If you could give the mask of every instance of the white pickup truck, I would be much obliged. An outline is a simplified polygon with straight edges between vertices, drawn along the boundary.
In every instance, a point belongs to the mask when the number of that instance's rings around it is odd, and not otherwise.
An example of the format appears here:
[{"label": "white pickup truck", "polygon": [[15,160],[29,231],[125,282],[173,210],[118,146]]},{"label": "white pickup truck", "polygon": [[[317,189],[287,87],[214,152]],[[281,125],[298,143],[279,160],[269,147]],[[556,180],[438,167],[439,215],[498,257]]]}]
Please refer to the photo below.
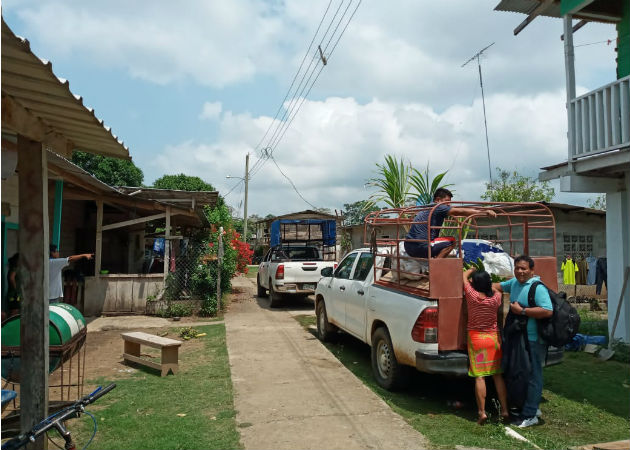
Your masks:
[{"label": "white pickup truck", "polygon": [[270,306],[275,308],[280,300],[280,295],[287,294],[306,296],[314,293],[317,283],[321,277],[321,271],[325,268],[334,268],[336,262],[322,260],[319,249],[315,246],[301,245],[292,245],[288,246],[278,246],[270,249],[259,266],[257,278],[257,295],[264,298],[269,290]]},{"label": "white pickup truck", "polygon": [[[350,334],[371,346],[371,358],[373,373],[378,384],[386,389],[394,389],[403,385],[407,378],[409,368],[414,367],[421,372],[462,376],[468,373],[468,358],[464,342],[445,350],[439,348],[439,337],[449,335],[459,330],[465,334],[465,323],[458,312],[454,321],[441,319],[438,308],[440,301],[408,293],[374,283],[374,257],[369,249],[357,249],[346,255],[335,270],[325,269],[315,291],[315,304],[318,337],[324,341],[333,339],[339,330]],[[390,257],[378,256],[376,275],[378,280],[391,266]],[[562,352],[550,347],[547,365],[558,363],[562,358]],[[461,283],[460,277],[451,283]],[[461,277],[461,263],[457,273]],[[451,307],[446,302],[442,308]]]}]

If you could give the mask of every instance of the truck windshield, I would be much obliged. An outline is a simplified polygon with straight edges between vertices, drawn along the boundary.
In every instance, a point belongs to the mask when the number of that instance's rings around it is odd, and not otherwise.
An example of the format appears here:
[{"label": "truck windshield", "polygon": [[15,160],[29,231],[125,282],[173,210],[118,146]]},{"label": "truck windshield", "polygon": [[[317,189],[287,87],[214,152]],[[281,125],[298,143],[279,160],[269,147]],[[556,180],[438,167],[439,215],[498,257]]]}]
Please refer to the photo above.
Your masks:
[{"label": "truck windshield", "polygon": [[290,247],[288,248],[284,248],[278,252],[282,259],[297,260],[319,260],[319,252],[317,248],[313,247]]}]

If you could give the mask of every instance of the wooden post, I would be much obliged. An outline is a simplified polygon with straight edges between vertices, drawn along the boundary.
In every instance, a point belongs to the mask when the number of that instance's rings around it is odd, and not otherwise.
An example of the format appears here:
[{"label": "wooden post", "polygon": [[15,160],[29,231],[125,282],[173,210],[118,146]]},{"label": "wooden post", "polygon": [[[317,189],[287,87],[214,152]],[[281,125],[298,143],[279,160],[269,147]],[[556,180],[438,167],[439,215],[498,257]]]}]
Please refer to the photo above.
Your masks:
[{"label": "wooden post", "polygon": [[[19,228],[18,237],[20,253],[19,267],[22,293],[20,341],[21,367],[20,406],[20,424],[22,433],[27,431],[48,415],[49,321],[48,301],[49,297],[49,235],[47,163],[46,151],[40,143],[18,134],[19,204]],[[44,436],[32,444],[31,448],[47,448],[47,441]]]},{"label": "wooden post", "polygon": [[166,279],[169,273],[170,259],[170,239],[171,235],[170,231],[171,227],[171,207],[167,205],[166,210],[166,222],[165,231],[164,254],[164,265],[163,269],[164,277],[164,281],[166,284]]},{"label": "wooden post", "polygon": [[95,256],[95,277],[100,277],[101,266],[102,258],[102,243],[103,221],[103,201],[99,199],[100,200],[96,200],[97,209],[96,226],[96,233]]}]

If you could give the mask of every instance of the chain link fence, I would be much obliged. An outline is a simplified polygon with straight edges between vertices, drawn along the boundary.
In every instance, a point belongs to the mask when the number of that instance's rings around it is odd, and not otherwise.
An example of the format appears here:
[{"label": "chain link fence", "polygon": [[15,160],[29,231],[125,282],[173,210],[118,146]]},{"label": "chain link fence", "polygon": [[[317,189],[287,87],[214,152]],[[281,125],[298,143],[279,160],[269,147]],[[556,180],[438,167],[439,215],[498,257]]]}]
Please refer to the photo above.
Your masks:
[{"label": "chain link fence", "polygon": [[220,301],[224,287],[221,280],[222,248],[222,240],[219,238],[219,243],[207,242],[202,236],[170,241],[168,274],[165,283],[165,289],[161,298],[152,299],[151,306],[147,308],[150,313],[169,317],[186,316],[196,313],[202,315],[216,315],[222,306]]}]

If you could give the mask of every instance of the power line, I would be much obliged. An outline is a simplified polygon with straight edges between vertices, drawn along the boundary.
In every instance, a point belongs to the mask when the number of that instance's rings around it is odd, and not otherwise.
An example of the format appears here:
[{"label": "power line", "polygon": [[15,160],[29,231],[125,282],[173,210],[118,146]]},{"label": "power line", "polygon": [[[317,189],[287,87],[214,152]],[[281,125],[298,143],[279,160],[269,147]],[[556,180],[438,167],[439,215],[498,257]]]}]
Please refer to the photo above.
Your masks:
[{"label": "power line", "polygon": [[[298,77],[309,53],[315,41],[332,3],[332,0],[330,0],[328,5],[305,54],[298,70],[295,74],[290,86],[284,98],[280,104],[272,121],[266,131],[264,135],[255,147],[255,151],[259,150],[261,145],[273,127],[277,127],[272,135],[272,139],[275,135],[279,126],[286,115],[286,111],[290,109],[296,94],[300,87],[307,73],[309,72],[315,58],[312,58],[300,81],[300,82],[291,98],[289,105],[278,122],[276,120],[281,110],[285,107],[285,103],[291,92],[296,80]],[[253,175],[267,160],[261,157],[254,164],[250,171]],[[332,24],[341,6],[341,3],[331,21]],[[330,24],[324,34],[325,37],[330,27]]]},{"label": "power line", "polygon": [[[266,145],[261,152],[261,156],[252,169],[250,178],[258,172],[273,153],[283,138],[302,106],[326,64],[322,64],[313,81],[308,86],[310,80],[315,72],[316,65],[310,74],[299,94],[292,99],[283,116],[282,119],[288,116],[287,120],[278,122],[276,129]],[[318,57],[323,55],[328,48],[347,13],[353,1],[351,0],[348,4],[341,17],[337,23],[321,54],[319,53],[322,45],[336,17],[344,2],[342,0],[321,41],[320,45],[314,55],[309,66],[296,90],[297,93],[311,66],[313,61]],[[330,52],[325,58],[321,58],[322,62],[328,62],[339,42],[357,11],[362,1],[363,0],[359,0],[341,32],[337,38]],[[302,95],[307,87],[306,95]]]},{"label": "power line", "polygon": [[304,198],[304,197],[299,191],[293,182],[282,170],[276,161],[274,157],[270,153],[270,157],[273,162],[282,175],[287,179],[293,188],[300,198],[314,209],[317,209],[317,207]]},{"label": "power line", "polygon": [[290,93],[297,77],[301,70],[308,54],[310,51],[317,35],[325,18],[332,3],[332,0],[330,0],[326,9],[312,39],[299,67],[298,70],[294,76],[289,88],[284,98],[280,104],[272,122],[263,136],[255,147],[256,151],[260,146],[260,145],[264,140],[273,125],[275,120],[282,109],[284,104]]}]

